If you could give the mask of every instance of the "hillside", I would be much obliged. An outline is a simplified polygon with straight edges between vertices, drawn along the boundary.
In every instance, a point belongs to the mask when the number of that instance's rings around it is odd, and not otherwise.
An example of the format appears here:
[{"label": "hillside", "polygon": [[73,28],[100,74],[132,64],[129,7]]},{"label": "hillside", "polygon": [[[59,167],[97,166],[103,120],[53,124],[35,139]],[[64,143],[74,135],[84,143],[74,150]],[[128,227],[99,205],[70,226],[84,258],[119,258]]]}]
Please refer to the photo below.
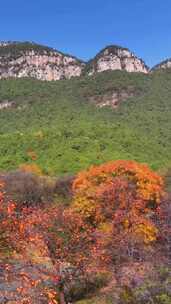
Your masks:
[{"label": "hillside", "polygon": [[[74,78],[70,80],[63,80],[56,82],[43,82],[33,79],[9,79],[0,81],[0,102],[1,106],[0,115],[0,170],[11,170],[17,168],[24,163],[37,163],[44,172],[51,175],[72,174],[92,164],[101,163],[108,160],[123,159],[132,159],[147,163],[154,169],[162,169],[170,166],[171,158],[171,126],[170,122],[171,114],[171,90],[170,86],[171,78],[171,70],[165,70],[146,75],[142,73],[129,73],[122,71],[108,71],[89,77]],[[117,101],[114,108],[96,106],[113,95],[121,96]],[[129,92],[125,96],[124,92]]]}]

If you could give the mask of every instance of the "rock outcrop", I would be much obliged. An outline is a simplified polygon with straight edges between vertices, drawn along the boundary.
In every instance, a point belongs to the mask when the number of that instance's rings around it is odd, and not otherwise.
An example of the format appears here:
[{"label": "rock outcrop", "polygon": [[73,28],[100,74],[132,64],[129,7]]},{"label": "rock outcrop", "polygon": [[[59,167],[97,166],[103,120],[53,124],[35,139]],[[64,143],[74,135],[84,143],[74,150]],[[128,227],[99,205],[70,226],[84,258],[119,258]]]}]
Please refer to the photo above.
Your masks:
[{"label": "rock outcrop", "polygon": [[16,43],[18,42],[10,43],[6,43],[2,42],[0,46],[0,78],[4,78],[15,77],[19,78],[24,77],[33,77],[42,80],[48,80],[46,81],[65,79],[70,79],[71,77],[80,76],[83,69],[85,65],[83,62],[72,56],[66,55],[50,48],[27,42],[25,43]]},{"label": "rock outcrop", "polygon": [[14,101],[10,101],[6,100],[2,101],[0,99],[0,110],[2,110],[8,108],[15,107],[15,102]]},{"label": "rock outcrop", "polygon": [[136,90],[132,87],[129,87],[124,89],[118,90],[113,90],[109,92],[102,95],[96,95],[88,97],[88,100],[94,104],[101,108],[107,106],[114,108],[117,108],[120,104],[121,103],[127,100],[131,97],[138,96],[142,93]]},{"label": "rock outcrop", "polygon": [[95,73],[102,72],[108,70],[123,70],[129,72],[137,72],[148,73],[149,69],[143,61],[144,60],[140,59],[133,54],[129,49],[120,47],[121,46],[116,46],[112,45],[107,47],[98,53],[95,57],[95,58],[89,61],[85,69],[85,73],[88,73],[88,75],[91,75]]},{"label": "rock outcrop", "polygon": [[95,58],[86,63],[73,56],[64,54],[51,48],[30,42],[0,42],[0,79],[12,77],[18,78],[25,77],[33,77],[42,80],[53,81],[51,80],[69,79],[73,77],[84,75],[90,75],[108,70],[122,70],[130,72],[138,72],[147,73],[149,69],[142,60],[137,57],[131,52],[128,49],[117,46],[111,46],[107,47],[97,54]]},{"label": "rock outcrop", "polygon": [[152,72],[156,70],[165,69],[171,69],[171,58],[170,58],[168,59],[167,59],[156,65],[151,69]]}]

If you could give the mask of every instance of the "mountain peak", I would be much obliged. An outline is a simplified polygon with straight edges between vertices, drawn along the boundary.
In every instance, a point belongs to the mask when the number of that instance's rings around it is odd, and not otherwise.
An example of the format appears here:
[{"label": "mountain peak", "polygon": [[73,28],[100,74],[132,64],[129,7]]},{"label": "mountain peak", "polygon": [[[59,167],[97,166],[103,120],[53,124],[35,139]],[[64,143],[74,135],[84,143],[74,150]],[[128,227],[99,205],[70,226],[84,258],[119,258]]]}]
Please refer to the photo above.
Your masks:
[{"label": "mountain peak", "polygon": [[89,75],[107,70],[124,70],[130,72],[137,72],[148,73],[149,69],[146,65],[143,60],[139,58],[127,48],[121,47],[123,46],[114,45],[111,45],[107,46],[98,53],[94,58],[89,61],[87,67],[86,66],[86,71]]},{"label": "mountain peak", "polygon": [[151,71],[153,71],[163,69],[171,69],[171,58],[167,58],[169,59],[166,59],[154,66]]}]

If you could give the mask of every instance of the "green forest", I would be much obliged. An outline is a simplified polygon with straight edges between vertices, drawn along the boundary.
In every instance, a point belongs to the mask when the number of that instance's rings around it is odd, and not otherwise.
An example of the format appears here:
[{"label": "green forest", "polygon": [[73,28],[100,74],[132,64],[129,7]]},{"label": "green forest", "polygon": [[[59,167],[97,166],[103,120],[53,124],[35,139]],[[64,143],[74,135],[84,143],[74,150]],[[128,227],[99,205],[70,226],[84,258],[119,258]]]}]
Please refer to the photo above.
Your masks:
[{"label": "green forest", "polygon": [[[170,85],[171,77],[170,70],[156,72],[146,75],[139,73],[131,73],[116,71],[104,72],[91,77],[74,78],[70,80],[63,80],[56,82],[43,82],[33,79],[14,79],[0,80],[0,104],[5,101],[14,102],[10,108],[0,110],[0,170],[3,171],[16,169],[22,164],[34,162],[39,166],[44,174],[60,176],[74,174],[92,164],[99,164],[109,160],[130,159],[149,164],[154,170],[162,170],[169,168],[171,160],[171,126],[170,122],[171,104],[171,89]],[[90,102],[91,97],[99,97],[111,92],[130,89],[135,91],[135,96],[129,98],[123,102],[115,109],[108,107],[99,108],[96,104]],[[33,160],[30,154],[36,155]]]}]

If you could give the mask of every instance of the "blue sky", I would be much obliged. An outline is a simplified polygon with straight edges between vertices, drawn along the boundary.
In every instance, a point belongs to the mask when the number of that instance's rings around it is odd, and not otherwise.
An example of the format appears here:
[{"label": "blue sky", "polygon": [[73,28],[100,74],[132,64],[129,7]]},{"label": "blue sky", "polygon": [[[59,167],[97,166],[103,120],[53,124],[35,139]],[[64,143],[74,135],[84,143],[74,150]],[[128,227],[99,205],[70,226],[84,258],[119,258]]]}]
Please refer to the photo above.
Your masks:
[{"label": "blue sky", "polygon": [[152,66],[164,59],[171,56],[171,0],[95,0],[12,0],[0,0],[1,15],[0,20],[0,40],[16,40],[33,41],[53,47],[57,49],[74,55],[85,60],[89,59],[95,55],[100,49],[110,44],[118,44],[129,48],[145,60],[148,65]]}]

